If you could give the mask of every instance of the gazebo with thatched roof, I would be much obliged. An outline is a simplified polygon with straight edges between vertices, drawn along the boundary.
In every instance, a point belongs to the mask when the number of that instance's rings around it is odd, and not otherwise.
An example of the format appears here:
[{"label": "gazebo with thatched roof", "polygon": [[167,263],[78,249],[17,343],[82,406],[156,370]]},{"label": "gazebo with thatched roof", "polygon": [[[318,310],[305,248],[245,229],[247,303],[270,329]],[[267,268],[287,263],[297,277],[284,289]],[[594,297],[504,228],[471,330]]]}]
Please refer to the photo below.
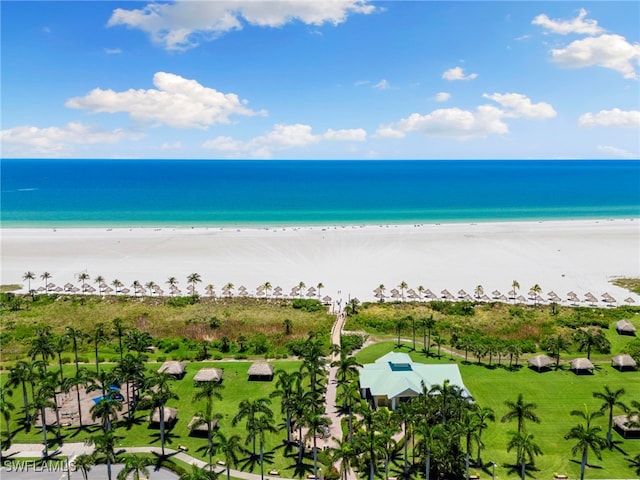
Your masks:
[{"label": "gazebo with thatched roof", "polygon": [[[188,430],[190,431],[190,435],[195,436],[208,436],[208,429],[207,422],[203,420],[201,416],[195,415],[191,420],[187,426]],[[218,419],[214,418],[210,423],[211,430],[213,430],[217,427]]]},{"label": "gazebo with thatched roof", "polygon": [[183,378],[186,372],[186,367],[184,363],[176,361],[167,361],[162,364],[162,366],[158,369],[158,373],[165,373],[179,379]]},{"label": "gazebo with thatched roof", "polygon": [[223,378],[223,370],[215,368],[202,368],[195,375],[193,380],[196,382],[213,382],[220,383]]},{"label": "gazebo with thatched roof", "polygon": [[[164,418],[165,426],[171,427],[177,420],[178,409],[169,407],[164,407]],[[159,429],[160,421],[160,408],[158,407],[153,410],[149,420],[151,428],[155,427]]]},{"label": "gazebo with thatched roof", "polygon": [[571,361],[570,364],[572,370],[577,374],[584,374],[593,373],[594,367],[593,363],[589,359],[585,358],[579,358]]},{"label": "gazebo with thatched roof", "polygon": [[613,417],[613,421],[616,429],[624,439],[631,438],[640,439],[640,417],[637,415],[621,415]]},{"label": "gazebo with thatched roof", "polygon": [[271,363],[257,362],[251,365],[248,371],[249,379],[251,381],[272,381],[274,373],[274,367]]},{"label": "gazebo with thatched roof", "polygon": [[530,367],[540,372],[548,369],[553,364],[553,360],[546,355],[542,354],[529,359],[529,363]]},{"label": "gazebo with thatched roof", "polygon": [[624,319],[616,322],[616,329],[619,335],[629,335],[634,336],[636,332],[636,327],[628,320]]},{"label": "gazebo with thatched roof", "polygon": [[633,370],[637,366],[637,362],[628,354],[620,354],[612,357],[612,366],[617,369],[621,371],[626,370],[624,369]]}]

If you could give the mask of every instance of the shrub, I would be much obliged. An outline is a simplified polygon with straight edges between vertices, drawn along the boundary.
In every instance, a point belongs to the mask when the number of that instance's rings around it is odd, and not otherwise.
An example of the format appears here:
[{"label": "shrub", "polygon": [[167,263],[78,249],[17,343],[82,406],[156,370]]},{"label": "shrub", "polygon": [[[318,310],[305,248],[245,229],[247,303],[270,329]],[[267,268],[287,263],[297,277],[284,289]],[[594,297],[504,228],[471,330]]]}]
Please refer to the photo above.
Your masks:
[{"label": "shrub", "polygon": [[321,311],[325,309],[325,308],[319,300],[315,299],[303,299],[299,298],[293,300],[292,305],[293,309],[300,309],[309,312]]}]

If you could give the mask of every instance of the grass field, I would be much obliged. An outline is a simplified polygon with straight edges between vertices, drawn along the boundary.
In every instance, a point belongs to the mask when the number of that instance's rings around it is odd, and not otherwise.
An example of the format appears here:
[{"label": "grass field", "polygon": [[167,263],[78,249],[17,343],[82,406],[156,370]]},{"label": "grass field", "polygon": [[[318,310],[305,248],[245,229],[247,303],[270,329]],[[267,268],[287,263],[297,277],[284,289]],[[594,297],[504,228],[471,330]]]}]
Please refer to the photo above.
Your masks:
[{"label": "grass field", "polygon": [[[504,400],[515,401],[520,392],[526,401],[536,403],[541,424],[529,424],[528,430],[533,433],[544,454],[536,459],[536,471],[530,472],[529,478],[552,479],[554,473],[563,473],[578,479],[580,470],[579,460],[571,457],[571,443],[562,437],[579,421],[570,415],[570,411],[583,409],[585,405],[593,412],[600,407],[600,402],[591,395],[607,385],[612,389],[625,388],[625,402],[640,399],[640,372],[620,372],[610,366],[609,362],[600,363],[594,375],[577,375],[565,368],[539,373],[524,366],[514,371],[503,367],[488,367],[486,361],[482,364],[460,362],[459,358],[443,354],[440,360],[434,357],[426,358],[424,354],[411,351],[409,344],[404,344],[401,349],[396,349],[396,342],[383,342],[366,347],[356,355],[360,363],[369,363],[392,350],[408,352],[414,360],[426,363],[445,363],[458,362],[464,383],[479,404],[493,409],[498,421],[491,424],[483,434],[483,440],[487,447],[482,454],[483,461],[497,463],[496,476],[501,479],[519,477],[504,465],[515,464],[515,454],[506,452],[509,431],[515,430],[515,425],[502,423],[500,419],[507,411]],[[611,451],[604,449],[602,462],[590,454],[586,478],[593,479],[629,479],[636,478],[627,460],[640,452],[640,440],[623,440],[621,436],[614,432],[615,449]],[[603,416],[597,422],[606,432],[607,420]],[[485,477],[492,473],[488,471],[478,473]],[[617,415],[623,412],[613,411]]]}]

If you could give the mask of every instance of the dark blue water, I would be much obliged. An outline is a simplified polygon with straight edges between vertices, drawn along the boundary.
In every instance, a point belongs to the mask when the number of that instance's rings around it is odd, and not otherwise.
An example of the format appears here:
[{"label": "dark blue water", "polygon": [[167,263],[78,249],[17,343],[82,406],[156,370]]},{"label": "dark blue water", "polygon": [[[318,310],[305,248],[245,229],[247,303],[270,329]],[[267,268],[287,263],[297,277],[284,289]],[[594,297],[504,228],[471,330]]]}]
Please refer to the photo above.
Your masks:
[{"label": "dark blue water", "polygon": [[635,161],[252,161],[127,160],[1,160],[1,218],[3,227],[16,226],[261,225],[360,223],[396,223],[640,217],[640,162]]}]

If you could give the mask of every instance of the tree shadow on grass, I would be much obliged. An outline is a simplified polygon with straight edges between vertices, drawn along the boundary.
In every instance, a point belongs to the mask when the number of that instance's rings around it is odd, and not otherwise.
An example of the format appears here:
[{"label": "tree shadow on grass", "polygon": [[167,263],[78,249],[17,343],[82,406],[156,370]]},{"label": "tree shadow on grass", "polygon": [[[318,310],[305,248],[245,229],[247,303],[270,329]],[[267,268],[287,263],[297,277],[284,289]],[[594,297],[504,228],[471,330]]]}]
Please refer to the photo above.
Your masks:
[{"label": "tree shadow on grass", "polygon": [[[507,470],[509,474],[516,475],[519,479],[521,476],[521,472],[522,468],[521,465],[511,464],[504,464],[504,466]],[[525,470],[525,476],[531,478],[536,478],[533,472],[539,472],[540,470],[534,465],[527,463]]]},{"label": "tree shadow on grass", "polygon": [[87,425],[72,427],[73,433],[69,434],[69,438],[74,438],[80,434],[81,433],[95,434],[97,431],[101,429],[99,425],[97,424],[93,424],[91,425]]},{"label": "tree shadow on grass", "polygon": [[[256,467],[259,471],[260,467],[260,457],[259,453],[254,454],[252,452],[247,458],[241,459],[239,463],[242,470],[248,470],[252,473]],[[274,463],[274,450],[270,450],[263,453],[263,465],[269,465]]]},{"label": "tree shadow on grass", "polygon": [[[166,431],[164,435],[165,441],[165,445],[169,445],[173,444],[174,441],[180,437],[176,434],[170,431]],[[152,444],[153,444],[162,442],[161,441],[161,436],[160,432],[150,434],[151,438],[152,439],[148,442]]]},{"label": "tree shadow on grass", "polygon": [[[587,463],[585,467],[589,469],[600,470],[602,470],[604,467],[598,465],[594,465]],[[575,459],[571,459],[570,462],[580,466],[581,465],[581,461]]]}]

